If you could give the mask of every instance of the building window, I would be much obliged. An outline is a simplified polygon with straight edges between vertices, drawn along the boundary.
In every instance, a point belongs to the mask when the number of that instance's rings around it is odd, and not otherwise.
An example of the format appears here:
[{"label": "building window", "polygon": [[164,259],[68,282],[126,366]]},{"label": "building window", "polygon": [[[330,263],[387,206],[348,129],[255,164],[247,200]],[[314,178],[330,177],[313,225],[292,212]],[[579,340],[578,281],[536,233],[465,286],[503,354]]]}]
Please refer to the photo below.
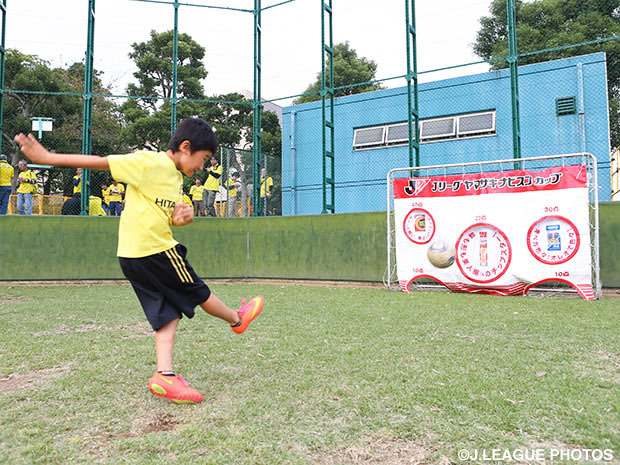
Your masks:
[{"label": "building window", "polygon": [[355,129],[354,136],[354,147],[362,147],[378,145],[382,145],[384,142],[384,138],[385,126],[379,126],[377,127],[371,127],[365,128]]},{"label": "building window", "polygon": [[456,133],[456,126],[454,116],[449,118],[421,120],[421,128],[420,132],[422,141],[441,138],[442,139],[454,137]]},{"label": "building window", "polygon": [[[420,135],[422,143],[427,143],[466,138],[491,136],[496,135],[496,112],[493,110],[484,112],[470,113],[438,118],[420,119]],[[408,122],[394,123],[354,129],[354,138],[353,145],[354,149],[378,148],[399,145],[404,145],[408,143],[409,131]]]},{"label": "building window", "polygon": [[408,123],[401,123],[387,126],[386,139],[386,144],[397,144],[408,143],[408,134],[409,132]]}]

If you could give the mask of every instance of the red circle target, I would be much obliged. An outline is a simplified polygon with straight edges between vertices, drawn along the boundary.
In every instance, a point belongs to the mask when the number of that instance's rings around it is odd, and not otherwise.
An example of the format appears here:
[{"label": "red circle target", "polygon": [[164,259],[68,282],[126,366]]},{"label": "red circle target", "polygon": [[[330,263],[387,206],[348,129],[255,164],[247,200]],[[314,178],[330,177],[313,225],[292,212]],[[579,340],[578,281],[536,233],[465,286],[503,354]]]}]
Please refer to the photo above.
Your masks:
[{"label": "red circle target", "polygon": [[510,265],[512,257],[511,245],[506,235],[496,226],[486,223],[476,223],[465,229],[456,242],[456,262],[462,274],[468,279],[477,283],[489,283],[495,281],[505,274]]},{"label": "red circle target", "polygon": [[431,240],[435,233],[435,222],[433,217],[427,210],[420,208],[413,208],[405,217],[403,224],[403,229],[405,234],[408,239],[417,244],[426,244]]},{"label": "red circle target", "polygon": [[540,262],[546,264],[555,265],[562,264],[572,259],[578,251],[580,246],[580,235],[576,226],[568,219],[564,217],[555,215],[543,217],[534,222],[530,227],[527,234],[527,243],[528,249],[533,257]]}]

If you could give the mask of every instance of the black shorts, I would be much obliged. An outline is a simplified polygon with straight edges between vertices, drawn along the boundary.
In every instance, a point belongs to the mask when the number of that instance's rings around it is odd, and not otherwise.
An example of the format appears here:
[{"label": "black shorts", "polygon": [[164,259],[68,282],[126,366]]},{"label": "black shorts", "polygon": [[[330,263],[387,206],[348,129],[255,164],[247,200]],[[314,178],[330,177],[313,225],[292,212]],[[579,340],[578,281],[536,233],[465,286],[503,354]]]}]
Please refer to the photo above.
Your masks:
[{"label": "black shorts", "polygon": [[191,319],[194,315],[194,308],[208,299],[211,293],[207,285],[199,278],[186,258],[187,249],[178,243],[175,247],[160,253],[140,258],[119,258],[121,269],[133,287],[149,322],[155,331],[171,321],[184,315]]}]

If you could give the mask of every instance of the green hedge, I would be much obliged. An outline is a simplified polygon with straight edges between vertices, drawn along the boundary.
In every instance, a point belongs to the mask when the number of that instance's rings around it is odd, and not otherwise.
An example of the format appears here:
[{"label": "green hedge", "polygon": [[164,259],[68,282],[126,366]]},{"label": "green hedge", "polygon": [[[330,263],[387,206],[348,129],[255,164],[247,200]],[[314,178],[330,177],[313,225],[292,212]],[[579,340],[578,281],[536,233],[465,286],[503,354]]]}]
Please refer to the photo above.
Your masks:
[{"label": "green hedge", "polygon": [[[385,212],[285,217],[249,218],[197,218],[191,225],[173,230],[175,237],[188,248],[190,261],[199,275],[208,278],[273,278],[381,281],[386,267],[386,253]],[[29,217],[5,216],[0,218],[0,280],[83,279],[123,279],[115,254],[117,241],[118,218],[106,217],[33,216]],[[601,273],[604,287],[620,287],[620,203],[609,203],[600,204]]]}]

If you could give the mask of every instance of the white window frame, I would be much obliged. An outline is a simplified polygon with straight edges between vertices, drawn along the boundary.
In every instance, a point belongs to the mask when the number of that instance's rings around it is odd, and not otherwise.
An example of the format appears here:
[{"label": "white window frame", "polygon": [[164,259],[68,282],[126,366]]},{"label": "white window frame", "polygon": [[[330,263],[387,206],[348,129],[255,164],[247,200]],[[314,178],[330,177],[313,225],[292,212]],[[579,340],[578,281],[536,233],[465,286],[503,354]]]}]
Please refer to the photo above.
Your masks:
[{"label": "white window frame", "polygon": [[[440,139],[457,138],[457,121],[455,121],[456,117],[454,116],[449,117],[444,117],[428,119],[422,119],[420,122],[420,138],[422,142],[430,140]],[[429,123],[437,121],[442,121],[445,120],[453,120],[452,133],[447,133],[439,134],[428,136],[423,136],[423,128],[425,123]]]},{"label": "white window frame", "polygon": [[[385,145],[386,133],[386,125],[378,125],[376,126],[371,126],[359,128],[354,129],[353,147],[356,148],[376,146],[380,146]],[[382,129],[382,134],[381,141],[377,141],[362,143],[356,143],[356,138],[359,131],[367,130],[369,129]]]},{"label": "white window frame", "polygon": [[[384,137],[385,141],[385,144],[389,146],[398,144],[402,144],[406,142],[408,143],[409,139],[408,135],[404,138],[400,139],[388,140],[388,138],[389,128],[399,126],[407,126],[407,130],[408,128],[408,122],[402,123],[403,122],[399,123],[389,124],[385,126],[385,133]],[[415,133],[414,135],[414,140],[415,138]]]},{"label": "white window frame", "polygon": [[[488,134],[496,132],[496,111],[486,111],[482,112],[473,113],[458,115],[457,120],[457,132],[458,136],[465,136],[479,134]],[[489,129],[478,130],[462,131],[460,129],[460,122],[461,118],[469,117],[474,116],[484,115],[487,114],[492,114],[492,127]]]}]

